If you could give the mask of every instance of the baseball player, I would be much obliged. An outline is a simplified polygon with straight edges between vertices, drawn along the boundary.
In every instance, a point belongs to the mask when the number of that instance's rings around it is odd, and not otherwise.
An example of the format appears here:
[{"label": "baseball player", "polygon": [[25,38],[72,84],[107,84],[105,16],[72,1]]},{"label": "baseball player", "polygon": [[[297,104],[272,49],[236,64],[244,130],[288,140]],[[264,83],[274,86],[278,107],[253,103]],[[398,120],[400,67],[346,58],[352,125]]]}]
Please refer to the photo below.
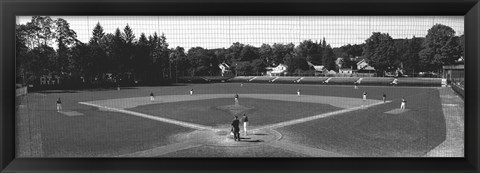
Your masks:
[{"label": "baseball player", "polygon": [[247,136],[247,132],[248,120],[249,122],[248,118],[244,112],[242,119],[244,128],[244,132],[245,136]]},{"label": "baseball player", "polygon": [[358,89],[358,82],[354,82],[354,89]]},{"label": "baseball player", "polygon": [[401,108],[399,109],[404,110],[405,108],[406,101],[404,97],[402,97]]},{"label": "baseball player", "polygon": [[243,87],[243,81],[241,84],[241,87]]},{"label": "baseball player", "polygon": [[60,112],[62,109],[62,104],[61,106],[62,103],[60,98],[58,98],[56,102],[57,110],[57,112]]},{"label": "baseball player", "polygon": [[366,101],[367,96],[367,92],[365,90],[363,93],[363,101]]},{"label": "baseball player", "polygon": [[386,100],[386,95],[387,94],[383,93],[383,101],[385,104]]},{"label": "baseball player", "polygon": [[234,97],[235,99],[235,105],[238,105],[239,103],[239,99],[238,101],[239,97],[237,93],[236,93]]},{"label": "baseball player", "polygon": [[194,92],[194,91],[193,87],[190,91],[190,96],[192,96]]},{"label": "baseball player", "polygon": [[300,93],[301,91],[298,87],[297,92],[297,96],[300,96]]},{"label": "baseball player", "polygon": [[152,101],[153,103],[154,99],[154,95],[152,91],[150,94],[150,101]]}]

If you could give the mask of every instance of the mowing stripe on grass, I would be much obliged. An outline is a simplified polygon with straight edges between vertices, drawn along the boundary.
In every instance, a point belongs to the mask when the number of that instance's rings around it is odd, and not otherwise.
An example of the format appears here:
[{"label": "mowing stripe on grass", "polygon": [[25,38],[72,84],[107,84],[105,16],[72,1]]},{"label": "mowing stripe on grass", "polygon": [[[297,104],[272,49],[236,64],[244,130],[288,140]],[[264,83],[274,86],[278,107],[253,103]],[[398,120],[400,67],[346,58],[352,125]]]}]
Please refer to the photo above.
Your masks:
[{"label": "mowing stripe on grass", "polygon": [[177,125],[190,128],[202,130],[215,130],[214,128],[207,126],[196,124],[180,121],[166,118],[158,117],[146,114],[136,112],[127,110],[114,108],[98,105],[90,103],[83,102],[79,102],[79,104],[87,105],[112,111],[117,112],[128,114],[140,117],[149,119],[163,122]]},{"label": "mowing stripe on grass", "polygon": [[[349,112],[374,106],[382,104],[385,104],[383,103],[385,102],[378,102],[373,104],[357,107],[349,108],[337,111],[330,112],[309,117],[292,120],[274,124],[263,126],[252,130],[265,129],[274,129],[278,128],[292,125],[306,122],[322,118],[328,117],[334,115],[341,114]],[[389,103],[392,101],[387,101],[385,103]]]}]

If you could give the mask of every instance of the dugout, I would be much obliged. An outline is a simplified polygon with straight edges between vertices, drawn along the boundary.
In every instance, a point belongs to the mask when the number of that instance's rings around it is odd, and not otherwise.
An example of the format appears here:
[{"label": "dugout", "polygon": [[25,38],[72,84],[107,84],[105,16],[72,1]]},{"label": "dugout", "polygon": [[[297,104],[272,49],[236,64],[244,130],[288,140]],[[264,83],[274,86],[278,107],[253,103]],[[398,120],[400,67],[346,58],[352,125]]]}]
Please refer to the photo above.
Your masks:
[{"label": "dugout", "polygon": [[464,85],[464,81],[465,73],[464,64],[461,64],[457,65],[451,65],[443,66],[443,78],[446,78],[449,84],[454,83],[458,85]]}]

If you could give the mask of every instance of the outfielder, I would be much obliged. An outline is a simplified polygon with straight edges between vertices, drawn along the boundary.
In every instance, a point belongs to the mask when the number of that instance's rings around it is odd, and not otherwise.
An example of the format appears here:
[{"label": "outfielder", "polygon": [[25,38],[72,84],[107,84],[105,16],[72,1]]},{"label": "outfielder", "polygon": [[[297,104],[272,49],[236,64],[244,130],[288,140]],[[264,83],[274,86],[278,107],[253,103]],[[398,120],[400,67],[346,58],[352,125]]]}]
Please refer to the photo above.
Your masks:
[{"label": "outfielder", "polygon": [[383,93],[383,101],[385,104],[386,100],[386,95],[387,94]]},{"label": "outfielder", "polygon": [[62,106],[61,103],[62,105],[61,100],[59,97],[56,102],[57,110],[57,112],[60,112],[62,110]]},{"label": "outfielder", "polygon": [[365,90],[363,93],[363,101],[366,101],[367,96],[367,92]]},{"label": "outfielder", "polygon": [[297,96],[300,96],[300,92],[301,92],[299,88],[297,90]]},{"label": "outfielder", "polygon": [[193,87],[190,91],[190,96],[192,96],[194,92],[194,91]]},{"label": "outfielder", "polygon": [[354,82],[354,89],[358,89],[358,82]]}]

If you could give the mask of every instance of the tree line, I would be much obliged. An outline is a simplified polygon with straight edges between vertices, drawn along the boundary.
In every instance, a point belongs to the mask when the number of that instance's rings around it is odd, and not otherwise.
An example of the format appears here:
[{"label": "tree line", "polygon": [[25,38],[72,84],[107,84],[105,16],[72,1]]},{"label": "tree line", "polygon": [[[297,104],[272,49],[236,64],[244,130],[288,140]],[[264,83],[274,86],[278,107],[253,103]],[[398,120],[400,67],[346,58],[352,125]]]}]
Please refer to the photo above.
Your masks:
[{"label": "tree line", "polygon": [[[443,65],[454,64],[457,59],[464,54],[464,36],[455,36],[455,31],[448,26],[437,24],[430,28],[425,38],[393,39],[386,33],[373,33],[363,44],[345,45],[334,49],[324,38],[321,42],[305,40],[295,45],[291,43],[286,44],[282,43],[266,44],[257,47],[236,42],[227,48],[207,49],[200,47],[193,47],[187,50],[182,47],[170,48],[165,34],[147,35],[143,33],[136,37],[128,23],[123,29],[117,28],[114,33],[106,33],[99,22],[93,29],[88,43],[79,42],[75,31],[71,29],[67,21],[60,18],[54,20],[47,16],[34,16],[29,23],[16,25],[16,41],[17,81],[31,83],[37,80],[41,75],[55,75],[65,79],[77,79],[82,78],[85,82],[92,83],[111,79],[116,82],[122,81],[141,81],[147,83],[155,83],[169,81],[181,76],[216,76],[220,74],[219,64],[224,63],[230,65],[235,75],[259,75],[265,73],[265,68],[283,64],[288,65],[288,73],[312,74],[316,71],[308,64],[322,65],[328,70],[337,70],[341,68],[356,68],[356,62],[360,59],[366,59],[368,63],[376,69],[378,74],[401,68],[408,72],[431,71],[439,71]],[[339,57],[341,67],[335,62]]]}]

